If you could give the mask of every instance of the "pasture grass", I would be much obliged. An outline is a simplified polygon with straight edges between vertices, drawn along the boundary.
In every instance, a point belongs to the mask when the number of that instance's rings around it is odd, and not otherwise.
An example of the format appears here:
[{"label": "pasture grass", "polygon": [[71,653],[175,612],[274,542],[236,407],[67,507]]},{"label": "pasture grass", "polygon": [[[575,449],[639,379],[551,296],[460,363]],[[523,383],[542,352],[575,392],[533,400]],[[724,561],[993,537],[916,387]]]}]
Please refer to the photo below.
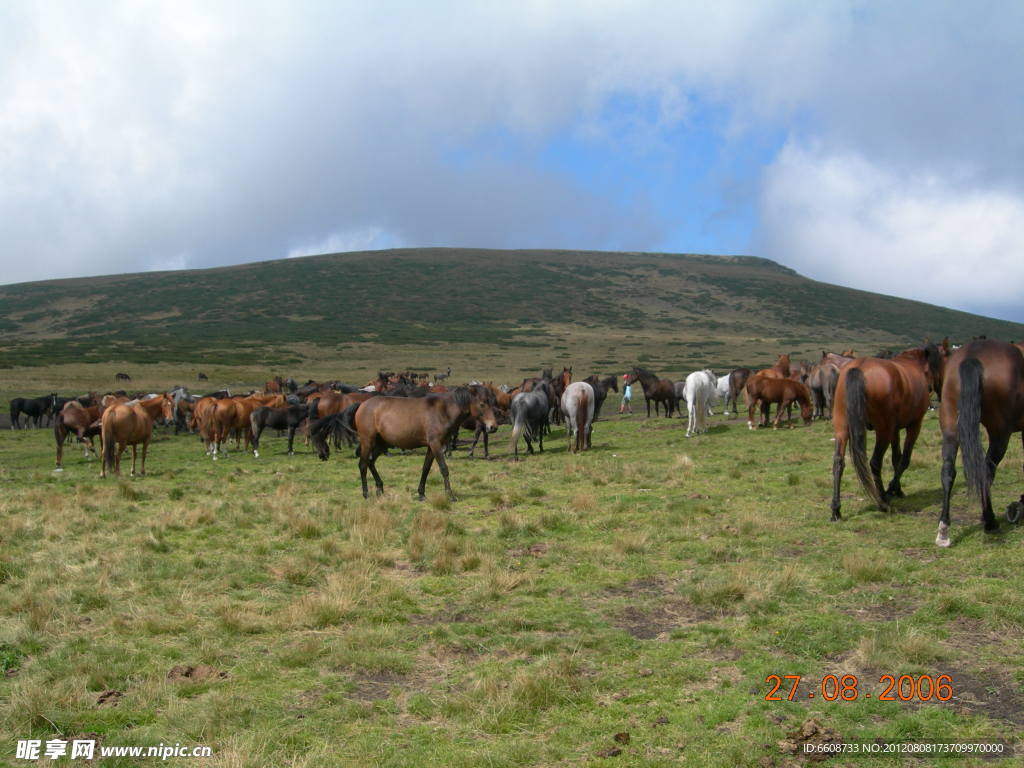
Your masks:
[{"label": "pasture grass", "polygon": [[[686,439],[685,421],[618,416],[613,394],[588,453],[569,456],[561,428],[555,428],[545,453],[511,461],[508,426],[492,439],[492,460],[469,459],[463,448],[449,461],[457,503],[448,502],[435,468],[424,503],[414,500],[423,456],[394,453],[379,460],[386,495],[363,501],[352,452],[343,449],[323,464],[300,442],[288,458],[284,440],[267,434],[261,459],[237,451],[218,463],[204,456],[197,438],[157,431],[144,477],[99,480],[97,463],[68,450],[63,473],[54,473],[52,435],[47,429],[0,433],[0,687],[3,760],[12,762],[15,739],[96,735],[105,744],[210,744],[213,766],[800,765],[778,745],[813,717],[848,741],[1001,741],[1021,759],[1024,722],[1024,600],[1020,588],[1024,532],[1005,523],[1000,537],[982,534],[975,505],[957,485],[951,550],[933,544],[940,494],[937,418],[930,413],[893,513],[877,511],[848,471],[843,487],[843,523],[829,523],[831,452],[830,425],[750,432],[743,421],[714,417],[710,433]],[[948,702],[879,702],[881,674],[951,674],[955,698]],[[869,699],[830,702],[807,697],[827,674],[855,674]],[[1020,492],[1021,445],[1014,442],[996,479],[994,495],[999,512]],[[803,676],[795,701],[765,701],[770,674]],[[832,765],[898,765],[899,759],[833,758]],[[944,762],[961,766],[983,764],[965,757]],[[173,670],[183,667],[205,670],[186,678]]]}]

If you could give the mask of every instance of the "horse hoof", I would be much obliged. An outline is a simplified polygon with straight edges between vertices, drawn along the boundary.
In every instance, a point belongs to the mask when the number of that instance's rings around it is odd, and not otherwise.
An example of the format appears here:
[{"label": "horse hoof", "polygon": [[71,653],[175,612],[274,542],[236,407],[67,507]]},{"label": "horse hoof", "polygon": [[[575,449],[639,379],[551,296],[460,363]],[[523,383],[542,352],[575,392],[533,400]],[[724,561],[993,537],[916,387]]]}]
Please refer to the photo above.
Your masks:
[{"label": "horse hoof", "polygon": [[62,472],[65,470],[61,467],[57,467],[54,471],[55,472]]},{"label": "horse hoof", "polygon": [[424,494],[419,494],[418,497],[418,501],[422,502],[427,500]]},{"label": "horse hoof", "polygon": [[944,538],[940,533],[936,538],[936,545],[940,547],[947,548],[951,547],[951,542],[948,536]]},{"label": "horse hoof", "polygon": [[256,452],[254,449],[254,458],[259,458],[259,454],[257,450]]}]

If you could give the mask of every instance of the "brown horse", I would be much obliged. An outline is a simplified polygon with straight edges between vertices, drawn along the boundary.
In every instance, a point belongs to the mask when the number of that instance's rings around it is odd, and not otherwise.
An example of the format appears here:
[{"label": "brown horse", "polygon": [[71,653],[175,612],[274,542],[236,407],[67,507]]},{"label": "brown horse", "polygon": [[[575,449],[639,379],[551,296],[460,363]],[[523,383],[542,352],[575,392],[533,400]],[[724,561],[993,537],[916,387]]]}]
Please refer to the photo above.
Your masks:
[{"label": "brown horse", "polygon": [[746,393],[748,405],[748,427],[752,430],[756,429],[753,419],[757,406],[772,403],[778,404],[777,415],[772,427],[777,429],[781,420],[783,409],[788,409],[795,401],[801,406],[801,415],[805,424],[809,424],[812,420],[813,410],[810,399],[810,392],[806,385],[790,378],[779,379],[759,376],[754,376],[747,383]]},{"label": "brown horse", "polygon": [[[840,520],[840,489],[848,441],[858,477],[873,501],[884,511],[888,510],[890,497],[903,497],[900,479],[909,464],[913,448],[929,405],[931,390],[942,388],[943,358],[936,346],[929,344],[923,348],[910,349],[891,359],[858,358],[847,364],[840,372],[835,393],[833,416],[834,436],[832,521]],[[883,490],[881,475],[882,461],[891,444],[894,477],[887,490]],[[866,452],[866,431],[871,429],[876,432],[876,444],[869,464]],[[901,453],[899,430],[906,430],[905,442]]]},{"label": "brown horse", "polygon": [[[962,445],[964,470],[969,491],[979,498],[982,509],[982,520],[985,532],[994,533],[1000,529],[992,510],[991,489],[996,470],[1006,451],[1012,434],[1024,429],[1024,347],[993,340],[972,341],[954,351],[947,364],[939,412],[942,437],[942,470],[943,501],[936,542],[940,546],[949,547],[950,499],[955,476],[955,463],[958,447]],[[1011,522],[1018,522],[1022,513],[1021,502],[1014,502],[1006,512]],[[988,450],[984,453],[978,431],[983,424],[988,435]]]},{"label": "brown horse", "polygon": [[359,469],[364,499],[368,497],[367,469],[373,474],[378,495],[383,494],[384,484],[376,468],[376,460],[387,448],[394,447],[406,450],[427,446],[418,491],[419,500],[424,500],[426,479],[434,460],[439,466],[447,495],[453,501],[457,500],[449,483],[449,473],[444,453],[447,445],[462,423],[471,416],[493,433],[498,426],[491,406],[477,398],[468,389],[458,388],[450,392],[418,398],[390,397],[376,397],[316,424],[313,429],[313,441],[321,460],[328,458],[327,435],[333,434],[336,440],[357,437],[359,444]]},{"label": "brown horse", "polygon": [[100,477],[105,478],[108,467],[116,474],[120,475],[120,458],[126,447],[130,445],[132,449],[132,459],[131,476],[135,475],[137,452],[137,444],[142,443],[142,458],[140,474],[145,475],[145,465],[148,446],[152,436],[153,423],[158,416],[170,421],[173,417],[174,403],[172,398],[165,393],[156,397],[113,406],[104,410],[101,421],[102,459]]},{"label": "brown horse", "polygon": [[229,456],[223,445],[233,431],[236,437],[236,448],[243,441],[247,451],[252,441],[251,413],[260,406],[275,407],[285,407],[286,401],[282,394],[269,394],[265,395],[251,394],[246,396],[218,399],[208,414],[210,425],[208,433],[208,452],[212,452],[212,457],[215,461],[219,455]]},{"label": "brown horse", "polygon": [[93,443],[91,438],[100,434],[100,419],[104,408],[100,406],[84,406],[77,400],[71,400],[65,404],[61,412],[54,421],[53,427],[56,446],[56,470],[62,470],[63,448],[67,438],[72,433],[76,434],[79,441],[83,446],[86,458],[91,453],[96,454]]},{"label": "brown horse", "polygon": [[731,409],[734,413],[738,412],[737,404],[737,400],[740,393],[745,391],[747,382],[752,373],[751,369],[744,367],[733,369],[729,376],[729,393],[726,400],[726,406],[727,410],[731,401]]},{"label": "brown horse", "polygon": [[651,404],[654,403],[656,417],[658,413],[658,403],[664,404],[666,417],[671,417],[677,406],[677,401],[674,384],[670,379],[661,379],[651,372],[639,367],[634,367],[626,380],[627,385],[639,380],[643,390],[647,407],[647,417],[650,418]]}]

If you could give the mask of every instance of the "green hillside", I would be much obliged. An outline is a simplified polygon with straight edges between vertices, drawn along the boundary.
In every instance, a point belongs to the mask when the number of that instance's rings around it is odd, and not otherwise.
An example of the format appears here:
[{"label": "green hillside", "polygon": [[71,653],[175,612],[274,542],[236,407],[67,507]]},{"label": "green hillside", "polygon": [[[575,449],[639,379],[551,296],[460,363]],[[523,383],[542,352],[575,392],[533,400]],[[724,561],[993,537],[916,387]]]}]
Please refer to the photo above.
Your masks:
[{"label": "green hillside", "polygon": [[718,340],[744,340],[811,350],[822,344],[911,344],[925,337],[1024,337],[1024,326],[929,305],[815,282],[775,263],[751,257],[560,251],[505,251],[458,249],[408,249],[318,256],[206,270],[134,274],[0,286],[0,366],[44,365],[59,362],[185,362],[211,355],[224,364],[285,365],[301,363],[310,345],[329,354],[360,343],[389,346],[449,343],[544,349],[571,342],[576,333],[602,340],[608,364],[628,359],[614,342],[648,338],[659,347],[654,359],[667,365],[705,357]]}]

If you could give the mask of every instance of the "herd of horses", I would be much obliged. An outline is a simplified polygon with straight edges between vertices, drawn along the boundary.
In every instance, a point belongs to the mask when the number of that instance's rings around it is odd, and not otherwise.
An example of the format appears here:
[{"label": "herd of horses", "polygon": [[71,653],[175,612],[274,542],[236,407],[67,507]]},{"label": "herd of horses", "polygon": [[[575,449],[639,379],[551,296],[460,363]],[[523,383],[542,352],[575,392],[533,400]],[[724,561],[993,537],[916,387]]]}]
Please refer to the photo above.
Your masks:
[{"label": "herd of horses", "polygon": [[[59,398],[56,394],[11,400],[12,429],[53,416],[57,470],[62,469],[63,445],[74,434],[87,452],[95,453],[91,438],[101,437],[101,476],[120,472],[121,454],[131,446],[133,476],[140,445],[142,475],[155,422],[162,421],[198,434],[213,460],[225,455],[231,438],[258,457],[261,434],[268,428],[288,432],[288,455],[302,425],[319,458],[328,460],[331,446],[355,446],[363,495],[368,498],[368,471],[379,495],[385,489],[376,461],[386,451],[427,448],[417,493],[422,500],[432,464],[437,463],[448,497],[454,501],[447,461],[461,428],[473,430],[472,455],[483,436],[485,457],[489,455],[488,439],[502,422],[512,424],[511,452],[518,461],[520,437],[524,439],[527,453],[543,452],[543,440],[553,424],[564,424],[570,453],[590,449],[593,426],[610,391],[618,391],[617,375],[574,381],[571,367],[557,374],[548,368],[513,389],[475,382],[455,388],[440,384],[450,373],[429,379],[411,373],[382,373],[361,389],[338,382],[298,382],[275,376],[261,391],[233,397],[225,390],[194,397],[184,388],[131,398],[124,391],[99,397]],[[776,405],[775,429],[795,404],[804,422],[831,418],[834,435],[832,521],[841,520],[840,489],[848,448],[856,475],[875,505],[886,511],[892,498],[904,496],[901,483],[934,393],[938,397],[942,450],[942,509],[935,543],[950,547],[950,498],[956,473],[955,460],[961,447],[968,490],[979,499],[985,531],[999,530],[990,499],[992,482],[1014,432],[1024,432],[1024,345],[980,338],[954,349],[947,341],[869,358],[824,352],[817,364],[792,363],[789,355],[781,354],[774,365],[757,371],[739,367],[718,378],[707,368],[675,382],[636,366],[622,378],[626,384],[640,383],[649,415],[672,417],[684,401],[688,410],[687,437],[707,431],[713,404],[723,402],[726,415],[743,394],[749,429],[769,425],[771,405]],[[1024,516],[1024,496],[1006,510],[1013,524]],[[887,487],[882,480],[883,461],[890,451],[893,475]],[[868,458],[866,432],[875,431],[874,449]],[[988,434],[988,449],[982,448],[980,428]]]}]

